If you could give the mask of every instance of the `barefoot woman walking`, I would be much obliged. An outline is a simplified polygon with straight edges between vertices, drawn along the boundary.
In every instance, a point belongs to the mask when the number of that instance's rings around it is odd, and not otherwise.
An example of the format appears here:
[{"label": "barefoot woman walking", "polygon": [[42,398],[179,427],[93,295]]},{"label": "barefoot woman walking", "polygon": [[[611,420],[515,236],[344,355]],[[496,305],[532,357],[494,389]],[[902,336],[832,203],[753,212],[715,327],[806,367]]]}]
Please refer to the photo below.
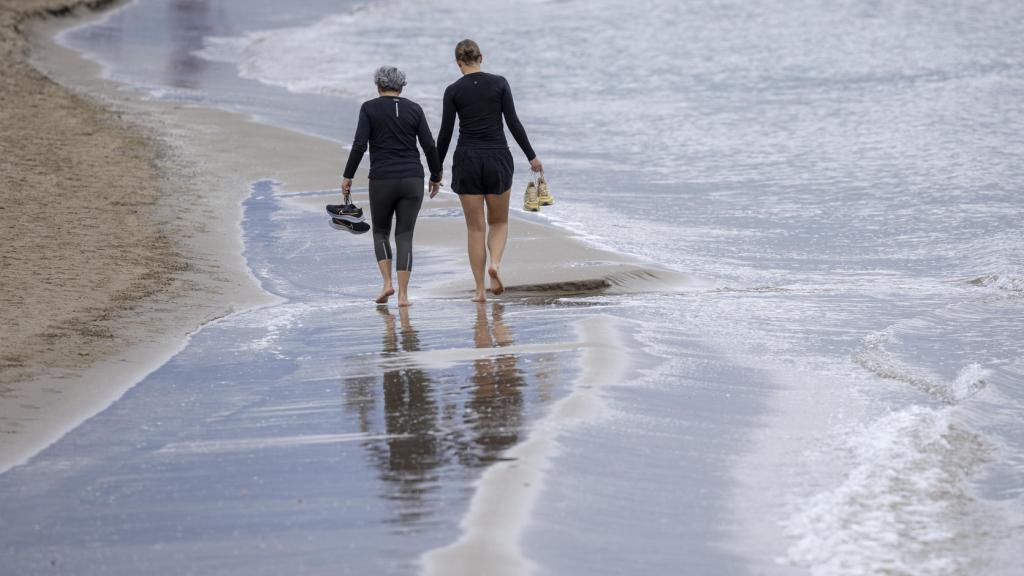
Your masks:
[{"label": "barefoot woman walking", "polygon": [[[394,259],[399,283],[398,306],[403,307],[410,305],[407,292],[412,266],[412,244],[414,227],[424,196],[424,174],[416,144],[417,138],[426,157],[431,176],[430,190],[432,198],[436,193],[441,177],[441,166],[431,134],[421,107],[412,101],[399,96],[406,82],[404,73],[393,67],[382,66],[376,71],[375,80],[379,97],[362,103],[353,145],[343,174],[342,187],[344,201],[348,205],[353,176],[369,144],[370,151],[369,196],[375,252],[383,282],[382,290],[375,300],[379,304],[386,303],[394,292],[390,268]],[[396,254],[392,253],[390,237],[393,218],[395,222]]]},{"label": "barefoot woman walking", "polygon": [[542,165],[531,147],[525,131],[516,114],[510,87],[505,78],[480,71],[483,57],[477,44],[468,39],[457,43],[455,57],[463,77],[449,86],[444,93],[442,123],[437,142],[439,158],[443,164],[452,137],[456,113],[459,118],[459,138],[453,158],[451,185],[460,198],[468,231],[468,253],[476,285],[474,302],[485,302],[484,270],[489,252],[491,262],[488,271],[492,293],[501,294],[504,289],[500,276],[500,266],[508,234],[508,212],[514,164],[504,133],[502,116],[516,141],[528,159],[534,172],[542,172]]}]

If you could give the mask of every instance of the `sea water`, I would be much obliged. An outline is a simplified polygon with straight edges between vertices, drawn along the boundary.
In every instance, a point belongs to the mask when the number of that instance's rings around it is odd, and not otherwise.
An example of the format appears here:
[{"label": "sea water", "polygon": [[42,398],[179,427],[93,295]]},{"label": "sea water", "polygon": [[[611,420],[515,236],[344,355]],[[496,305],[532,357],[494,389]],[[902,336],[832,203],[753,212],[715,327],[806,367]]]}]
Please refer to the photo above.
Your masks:
[{"label": "sea water", "polygon": [[[596,243],[716,283],[713,289],[560,299],[555,305],[521,309],[522,329],[563,338],[549,319],[590,309],[619,319],[634,352],[624,382],[604,391],[602,416],[567,430],[522,540],[523,553],[546,574],[616,573],[1013,574],[1024,527],[1024,230],[1024,138],[1024,4],[1017,2],[825,1],[689,2],[384,0],[353,4],[309,3],[295,10],[251,2],[149,2],[141,0],[94,26],[70,32],[64,40],[106,63],[110,74],[162,96],[242,109],[268,121],[345,141],[350,137],[359,101],[373,96],[372,71],[382,63],[401,67],[410,81],[404,94],[420,103],[436,131],[443,88],[459,77],[451,55],[456,41],[474,37],[485,54],[484,69],[504,75],[558,201],[542,217]],[[405,518],[410,531],[436,525],[442,536],[416,539],[393,571],[412,571],[418,554],[453,537],[455,521],[438,506]],[[280,347],[307,311],[280,322],[267,344],[281,365],[302,356],[301,348]],[[149,45],[154,56],[132,60],[103,38],[134,36],[128,46]],[[516,150],[516,195],[528,178],[525,161]],[[300,272],[269,266],[266,273],[280,283]],[[146,44],[146,28],[170,31]],[[464,502],[468,495],[444,494],[442,502]],[[327,274],[310,285],[337,287]]]}]

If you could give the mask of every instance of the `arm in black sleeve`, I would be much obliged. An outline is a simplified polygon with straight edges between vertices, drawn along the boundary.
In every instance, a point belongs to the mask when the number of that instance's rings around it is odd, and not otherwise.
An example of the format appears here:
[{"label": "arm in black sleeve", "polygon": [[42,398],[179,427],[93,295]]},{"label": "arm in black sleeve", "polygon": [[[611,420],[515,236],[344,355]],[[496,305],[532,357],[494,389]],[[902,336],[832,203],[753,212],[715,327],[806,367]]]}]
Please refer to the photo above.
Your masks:
[{"label": "arm in black sleeve", "polygon": [[344,178],[353,178],[358,167],[367,148],[368,142],[370,135],[370,122],[369,115],[364,104],[361,108],[356,131],[349,157],[343,173]]},{"label": "arm in black sleeve", "polygon": [[526,156],[528,160],[532,161],[536,156],[531,146],[524,128],[521,123],[516,113],[514,102],[509,84],[505,81],[503,89],[502,100],[502,110],[506,124],[514,138]]},{"label": "arm in black sleeve", "polygon": [[445,160],[453,133],[456,114],[453,90],[450,85],[445,91],[443,101],[442,121],[437,140],[437,151],[439,162],[441,165]]},{"label": "arm in black sleeve", "polygon": [[433,182],[439,182],[442,168],[434,141],[424,114],[420,111],[420,120],[418,130],[418,140],[426,158],[430,174],[430,180]]}]

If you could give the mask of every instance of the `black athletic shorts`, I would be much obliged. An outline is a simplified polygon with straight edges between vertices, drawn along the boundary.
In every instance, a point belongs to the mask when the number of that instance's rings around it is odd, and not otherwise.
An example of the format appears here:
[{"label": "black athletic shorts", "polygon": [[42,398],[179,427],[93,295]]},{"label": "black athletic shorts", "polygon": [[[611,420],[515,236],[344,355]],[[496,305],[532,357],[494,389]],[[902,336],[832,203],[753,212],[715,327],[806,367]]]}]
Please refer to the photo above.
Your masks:
[{"label": "black athletic shorts", "polygon": [[453,158],[451,188],[458,194],[480,195],[485,194],[500,194],[511,188],[514,169],[512,156],[509,148],[482,149],[460,148],[455,151]]}]

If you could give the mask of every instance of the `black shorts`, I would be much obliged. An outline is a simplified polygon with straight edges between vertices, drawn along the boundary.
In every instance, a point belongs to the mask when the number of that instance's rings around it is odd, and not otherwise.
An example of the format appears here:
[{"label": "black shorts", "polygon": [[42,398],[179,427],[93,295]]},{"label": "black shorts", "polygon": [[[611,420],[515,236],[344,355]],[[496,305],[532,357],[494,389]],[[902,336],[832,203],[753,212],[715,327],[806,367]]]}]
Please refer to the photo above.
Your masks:
[{"label": "black shorts", "polygon": [[484,149],[460,148],[455,151],[453,158],[451,187],[453,191],[459,194],[481,195],[486,194],[500,194],[511,188],[514,169],[512,156],[509,148]]}]

